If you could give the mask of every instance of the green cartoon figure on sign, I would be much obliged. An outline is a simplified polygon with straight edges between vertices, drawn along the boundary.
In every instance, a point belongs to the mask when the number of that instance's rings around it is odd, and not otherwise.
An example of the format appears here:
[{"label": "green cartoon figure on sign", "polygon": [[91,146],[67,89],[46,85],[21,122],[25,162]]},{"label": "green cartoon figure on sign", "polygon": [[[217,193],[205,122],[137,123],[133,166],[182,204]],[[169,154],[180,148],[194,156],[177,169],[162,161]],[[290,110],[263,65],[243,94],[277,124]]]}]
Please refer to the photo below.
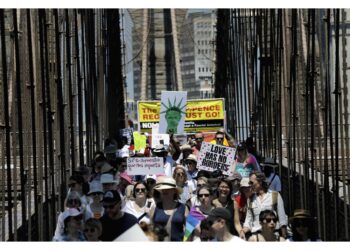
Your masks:
[{"label": "green cartoon figure on sign", "polygon": [[171,134],[177,134],[177,129],[183,113],[184,114],[186,113],[181,110],[187,105],[185,103],[185,105],[181,107],[183,99],[183,97],[177,105],[176,102],[176,97],[173,104],[172,105],[169,98],[168,101],[168,105],[167,107],[164,103],[160,103],[165,107],[166,110],[160,113],[165,113],[165,118],[167,122],[167,126],[166,133]]}]

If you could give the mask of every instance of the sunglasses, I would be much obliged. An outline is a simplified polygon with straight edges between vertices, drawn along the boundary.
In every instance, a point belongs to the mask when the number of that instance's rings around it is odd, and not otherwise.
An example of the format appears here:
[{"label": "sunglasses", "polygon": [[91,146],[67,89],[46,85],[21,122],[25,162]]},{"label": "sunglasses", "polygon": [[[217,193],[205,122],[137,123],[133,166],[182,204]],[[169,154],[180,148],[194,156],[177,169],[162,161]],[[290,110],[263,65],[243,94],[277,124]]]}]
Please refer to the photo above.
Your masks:
[{"label": "sunglasses", "polygon": [[87,232],[94,233],[96,231],[95,228],[89,228],[91,229],[86,228],[85,230],[84,228],[84,233],[89,233]]},{"label": "sunglasses", "polygon": [[222,137],[216,137],[216,140],[224,140],[224,138]]},{"label": "sunglasses", "polygon": [[185,173],[181,173],[183,172],[180,173],[176,173],[176,176],[185,176]]},{"label": "sunglasses", "polygon": [[156,181],[152,179],[148,179],[147,182],[147,184],[155,184],[156,182]]},{"label": "sunglasses", "polygon": [[195,140],[203,140],[203,137],[197,137],[199,138],[195,138]]},{"label": "sunglasses", "polygon": [[267,218],[262,221],[265,223],[270,223],[272,221],[275,223],[278,221],[277,218]]},{"label": "sunglasses", "polygon": [[136,188],[135,191],[137,193],[142,192],[143,193],[147,190],[144,188]]},{"label": "sunglasses", "polygon": [[211,195],[209,194],[198,194],[198,197],[202,198],[203,197],[209,197]]}]

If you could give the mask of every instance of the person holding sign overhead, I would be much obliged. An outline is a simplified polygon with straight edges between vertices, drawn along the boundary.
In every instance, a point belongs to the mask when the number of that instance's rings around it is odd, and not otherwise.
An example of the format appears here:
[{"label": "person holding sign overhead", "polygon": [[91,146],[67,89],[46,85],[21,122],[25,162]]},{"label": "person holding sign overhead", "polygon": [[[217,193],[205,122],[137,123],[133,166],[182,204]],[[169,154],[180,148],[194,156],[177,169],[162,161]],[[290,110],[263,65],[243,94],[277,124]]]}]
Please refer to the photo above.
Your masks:
[{"label": "person holding sign overhead", "polygon": [[256,159],[252,154],[248,153],[246,145],[243,141],[237,145],[236,152],[236,158],[234,162],[232,172],[235,173],[235,172],[240,174],[243,178],[247,178],[254,171],[261,172],[260,166],[259,165]]}]

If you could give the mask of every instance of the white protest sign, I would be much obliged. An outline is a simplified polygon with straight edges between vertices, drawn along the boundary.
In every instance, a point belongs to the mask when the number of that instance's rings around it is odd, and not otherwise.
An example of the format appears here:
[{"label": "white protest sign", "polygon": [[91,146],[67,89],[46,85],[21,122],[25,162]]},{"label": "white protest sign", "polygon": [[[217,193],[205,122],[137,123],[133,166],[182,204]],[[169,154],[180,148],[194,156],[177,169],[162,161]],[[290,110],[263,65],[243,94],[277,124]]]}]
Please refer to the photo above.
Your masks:
[{"label": "white protest sign", "polygon": [[162,144],[166,147],[164,148],[168,148],[170,144],[170,141],[169,134],[156,134],[152,135],[152,148],[154,148],[158,145]]},{"label": "white protest sign", "polygon": [[184,126],[186,114],[187,95],[187,91],[162,91],[161,96],[160,118],[159,129],[159,134],[184,134]]},{"label": "white protest sign", "polygon": [[152,124],[152,136],[156,134],[159,134],[159,123],[155,123],[157,124]]},{"label": "white protest sign", "polygon": [[158,174],[163,174],[165,173],[163,165],[163,158],[157,157],[130,157],[128,158],[127,159],[127,171],[129,175],[139,175]]},{"label": "white protest sign", "polygon": [[199,153],[197,165],[198,169],[204,170],[212,172],[216,170],[221,170],[224,175],[231,176],[231,171],[232,165],[234,161],[235,151],[236,151],[234,148],[222,146],[221,145],[211,144],[206,142],[202,142],[201,148]]}]

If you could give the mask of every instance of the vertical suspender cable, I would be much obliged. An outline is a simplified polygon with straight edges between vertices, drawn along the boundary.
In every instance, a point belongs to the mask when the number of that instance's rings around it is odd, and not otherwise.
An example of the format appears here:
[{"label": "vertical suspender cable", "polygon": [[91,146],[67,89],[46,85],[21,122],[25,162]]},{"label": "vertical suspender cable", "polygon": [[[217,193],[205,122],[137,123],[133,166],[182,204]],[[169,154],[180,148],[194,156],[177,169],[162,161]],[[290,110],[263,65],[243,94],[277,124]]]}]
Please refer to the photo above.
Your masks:
[{"label": "vertical suspender cable", "polygon": [[74,10],[75,20],[75,46],[77,71],[77,79],[78,99],[78,118],[79,138],[79,163],[80,165],[84,165],[84,152],[83,133],[83,109],[82,104],[83,100],[82,93],[82,82],[81,69],[80,56],[80,52],[78,24],[78,17],[77,10]]},{"label": "vertical suspender cable", "polygon": [[18,33],[17,12],[16,8],[12,12],[13,16],[14,34],[14,43],[16,67],[16,85],[17,105],[18,127],[19,152],[20,166],[21,193],[21,202],[22,212],[21,210],[23,232],[27,233],[26,208],[26,192],[24,164],[23,153],[24,155],[23,148],[23,134],[22,111],[22,105],[21,82],[20,76],[21,72],[21,69],[19,51]]},{"label": "vertical suspender cable", "polygon": [[36,119],[35,104],[35,87],[34,83],[33,60],[33,49],[32,38],[31,15],[31,10],[27,9],[27,31],[28,37],[27,39],[28,43],[29,61],[28,59],[29,67],[29,74],[30,88],[31,102],[32,136],[32,148],[33,170],[33,175],[34,197],[34,228],[37,229],[39,228],[38,217],[38,211],[39,213],[38,204],[39,203],[38,196],[38,188],[37,165],[37,154],[36,149],[37,151],[36,130],[36,122],[35,117]]},{"label": "vertical suspender cable", "polygon": [[[65,106],[63,100],[63,86],[61,70],[60,39],[60,35],[61,33],[59,29],[58,18],[58,9],[53,10],[55,26],[55,31],[56,65],[56,86],[58,106],[59,129],[60,143],[60,164],[61,184],[60,182],[61,188],[61,192],[65,194],[66,186],[66,156],[65,151],[66,153],[65,142],[65,128],[64,124],[65,124],[64,120],[65,116],[64,108]],[[62,195],[61,210],[63,210],[64,206],[64,198]]]},{"label": "vertical suspender cable", "polygon": [[66,23],[65,21],[66,27],[66,43],[67,47],[66,51],[67,55],[67,70],[68,74],[69,102],[69,120],[70,138],[71,170],[72,171],[73,171],[76,165],[75,152],[75,138],[74,127],[75,129],[74,122],[74,108],[73,110],[74,102],[72,76],[72,71],[71,50],[71,43],[70,24],[69,11],[67,8],[65,11]]},{"label": "vertical suspender cable", "polygon": [[12,197],[11,186],[12,182],[11,173],[11,162],[10,129],[9,103],[8,94],[8,80],[7,76],[8,72],[7,67],[7,53],[6,49],[5,28],[5,24],[4,9],[0,9],[0,24],[1,40],[2,70],[3,82],[4,104],[5,127],[6,131],[6,163],[7,187],[8,209],[8,226],[9,240],[13,240],[13,223],[12,219],[13,215],[12,210],[13,205],[12,202]]},{"label": "vertical suspender cable", "polygon": [[[44,33],[45,21],[44,17],[46,14],[44,8],[39,11],[39,25],[40,47],[40,53],[41,69],[42,97],[42,101],[43,123],[43,129],[44,149],[43,147],[44,153],[44,179],[43,177],[44,182],[45,204],[46,202],[45,209],[45,213],[43,214],[49,215],[49,209],[48,205],[49,199],[49,191],[48,182],[49,184],[48,175],[48,147],[47,142],[48,144],[47,133],[47,111],[46,86],[45,82],[46,82],[45,73],[48,69],[46,68],[45,57],[45,49],[46,51]],[[49,237],[49,231],[50,223],[47,217],[45,220],[45,230],[43,230],[45,233],[44,239]]]},{"label": "vertical suspender cable", "polygon": [[333,94],[335,94],[335,142],[334,140],[335,146],[335,176],[332,177],[333,183],[333,189],[332,187],[334,198],[334,219],[335,225],[334,230],[335,240],[339,239],[338,238],[338,228],[339,224],[338,222],[339,190],[339,133],[339,113],[338,115],[339,107],[339,98],[340,94],[339,83],[339,74],[340,76],[339,67],[339,18],[340,10],[336,8],[335,13],[335,69],[335,88]]}]

